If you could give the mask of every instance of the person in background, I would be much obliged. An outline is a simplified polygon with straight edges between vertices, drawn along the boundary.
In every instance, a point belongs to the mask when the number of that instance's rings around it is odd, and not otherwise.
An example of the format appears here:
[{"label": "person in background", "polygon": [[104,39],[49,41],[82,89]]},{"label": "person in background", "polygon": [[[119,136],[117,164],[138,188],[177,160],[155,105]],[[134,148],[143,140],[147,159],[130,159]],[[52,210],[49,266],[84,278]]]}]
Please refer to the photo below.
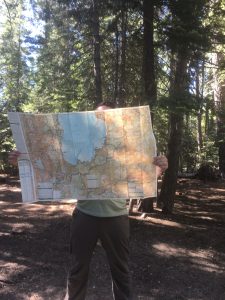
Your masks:
[{"label": "person in background", "polygon": [[[111,272],[113,296],[115,300],[128,300],[132,298],[131,293],[131,288],[129,268],[129,226],[128,211],[126,205],[126,199],[117,199],[115,200],[110,199],[106,200],[78,200],[77,205],[73,212],[72,216],[70,240],[70,250],[71,260],[70,269],[68,277],[67,292],[66,296],[64,300],[84,300],[86,294],[88,279],[89,268],[91,259],[98,240],[100,240],[103,247],[106,253]],[[166,156],[156,156],[153,161],[157,169],[157,176],[159,176],[167,169],[168,165]],[[114,104],[110,102],[102,102],[97,106],[97,110],[105,110],[115,108]],[[20,154],[16,149],[9,154],[9,162],[15,165]]]}]

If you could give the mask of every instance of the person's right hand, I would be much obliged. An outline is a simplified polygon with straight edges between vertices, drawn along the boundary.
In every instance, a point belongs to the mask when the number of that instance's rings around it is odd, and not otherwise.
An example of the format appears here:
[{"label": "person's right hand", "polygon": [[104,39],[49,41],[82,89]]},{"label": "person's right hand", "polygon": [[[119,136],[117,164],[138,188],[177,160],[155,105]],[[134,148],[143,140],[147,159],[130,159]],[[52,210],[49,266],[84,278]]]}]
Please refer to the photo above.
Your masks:
[{"label": "person's right hand", "polygon": [[14,150],[10,152],[8,158],[9,163],[15,166],[17,165],[17,160],[21,153],[17,150]]}]

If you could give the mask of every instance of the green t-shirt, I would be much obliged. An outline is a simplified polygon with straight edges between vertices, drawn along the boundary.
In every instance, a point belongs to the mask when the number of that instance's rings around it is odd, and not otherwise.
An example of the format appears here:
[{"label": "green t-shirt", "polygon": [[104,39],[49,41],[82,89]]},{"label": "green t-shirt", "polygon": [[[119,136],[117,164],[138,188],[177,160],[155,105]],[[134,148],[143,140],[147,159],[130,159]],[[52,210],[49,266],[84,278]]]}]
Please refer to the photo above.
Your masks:
[{"label": "green t-shirt", "polygon": [[128,213],[126,206],[126,199],[118,199],[114,200],[79,200],[77,203],[77,209],[84,213],[92,216],[101,217],[112,217],[129,214]]}]

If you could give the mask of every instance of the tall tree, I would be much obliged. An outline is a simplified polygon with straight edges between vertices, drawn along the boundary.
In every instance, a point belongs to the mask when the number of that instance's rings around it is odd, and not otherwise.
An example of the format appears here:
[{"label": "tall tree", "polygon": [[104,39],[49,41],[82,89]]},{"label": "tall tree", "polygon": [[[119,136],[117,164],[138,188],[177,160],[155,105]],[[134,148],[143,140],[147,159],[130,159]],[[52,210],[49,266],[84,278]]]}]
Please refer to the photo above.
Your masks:
[{"label": "tall tree", "polygon": [[149,104],[152,110],[156,103],[157,93],[155,75],[155,65],[154,42],[154,32],[153,28],[154,22],[154,0],[143,0],[143,28],[144,32],[143,41],[143,86],[144,90],[143,99],[143,103]]},{"label": "tall tree", "polygon": [[222,52],[217,52],[213,54],[213,60],[212,60],[215,67],[214,68],[213,77],[214,81],[213,90],[214,104],[216,115],[216,119],[217,137],[216,142],[218,149],[219,164],[219,168],[224,177],[225,175],[225,89],[224,84],[225,80],[223,75],[222,77],[220,72],[221,68],[221,65],[225,64],[225,60],[224,55]]},{"label": "tall tree", "polygon": [[[159,198],[159,202],[163,203],[162,211],[165,213],[171,213],[173,209],[174,203],[175,192],[176,190],[177,176],[179,165],[179,158],[181,149],[181,145],[183,128],[183,113],[175,108],[174,111],[170,111],[169,122],[170,132],[168,146],[168,165],[162,185],[161,192]],[[174,61],[174,79],[171,86],[171,91],[170,98],[176,98],[179,102],[179,98],[183,96],[187,88],[187,61],[188,57],[186,51],[178,52]]]},{"label": "tall tree", "polygon": [[102,102],[102,81],[101,76],[102,78],[101,71],[101,51],[100,53],[101,47],[100,29],[99,12],[99,8],[100,4],[99,0],[92,0],[92,20],[91,25],[92,23],[93,37],[93,52],[94,68],[95,88],[95,94],[96,92],[95,99],[95,105],[97,105],[97,103]]},{"label": "tall tree", "polygon": [[0,161],[2,156],[2,162],[0,162],[0,169],[5,163],[6,153],[12,146],[11,133],[7,119],[7,111],[21,111],[23,102],[24,104],[28,99],[30,91],[29,83],[30,79],[29,57],[29,53],[27,45],[25,41],[25,37],[28,32],[25,28],[25,22],[23,13],[24,7],[24,1],[11,1],[7,0],[2,2],[1,13],[1,18],[2,26],[0,32],[0,112],[1,116],[0,129],[0,137],[1,141],[0,150]]},{"label": "tall tree", "polygon": [[[143,37],[143,79],[142,83],[143,89],[143,96],[142,103],[147,104],[150,106],[152,112],[156,103],[157,94],[157,90],[155,76],[155,70],[154,39],[154,31],[153,27],[154,23],[154,0],[143,0],[143,28],[144,32]],[[144,212],[151,212],[153,209],[153,199],[149,198],[146,198],[141,200],[138,210]],[[151,113],[152,121],[153,123],[153,113]]]},{"label": "tall tree", "polygon": [[127,41],[127,10],[126,1],[124,1],[121,10],[121,47],[120,72],[120,77],[119,92],[118,103],[120,107],[124,107],[126,102],[126,61]]},{"label": "tall tree", "polygon": [[177,1],[168,1],[168,7],[171,14],[167,16],[170,24],[167,29],[168,35],[168,45],[171,50],[171,56],[172,62],[171,73],[170,98],[174,104],[170,106],[169,123],[170,132],[168,144],[168,168],[165,174],[159,198],[159,203],[162,203],[162,209],[163,213],[172,213],[174,205],[174,201],[176,188],[182,137],[183,131],[183,120],[186,101],[191,101],[191,97],[188,97],[189,92],[188,88],[187,67],[193,53],[197,50],[202,50],[206,43],[207,40],[204,34],[204,19],[206,11],[206,1],[201,0],[197,2],[192,0],[190,1],[179,0]]}]

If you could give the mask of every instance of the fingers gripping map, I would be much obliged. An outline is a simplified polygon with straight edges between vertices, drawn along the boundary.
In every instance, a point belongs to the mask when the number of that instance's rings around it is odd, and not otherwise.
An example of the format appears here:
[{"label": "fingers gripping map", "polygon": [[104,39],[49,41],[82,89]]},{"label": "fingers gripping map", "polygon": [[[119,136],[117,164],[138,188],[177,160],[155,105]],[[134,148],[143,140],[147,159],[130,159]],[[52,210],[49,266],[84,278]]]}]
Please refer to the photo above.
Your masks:
[{"label": "fingers gripping map", "polygon": [[150,111],[148,106],[141,107],[123,108],[95,111],[51,114],[37,114],[9,112],[8,116],[17,148],[21,153],[18,162],[22,191],[23,202],[33,202],[41,200],[53,200],[76,199],[82,200],[134,198],[156,197],[156,171],[152,161],[156,153],[156,146],[151,124]]}]

